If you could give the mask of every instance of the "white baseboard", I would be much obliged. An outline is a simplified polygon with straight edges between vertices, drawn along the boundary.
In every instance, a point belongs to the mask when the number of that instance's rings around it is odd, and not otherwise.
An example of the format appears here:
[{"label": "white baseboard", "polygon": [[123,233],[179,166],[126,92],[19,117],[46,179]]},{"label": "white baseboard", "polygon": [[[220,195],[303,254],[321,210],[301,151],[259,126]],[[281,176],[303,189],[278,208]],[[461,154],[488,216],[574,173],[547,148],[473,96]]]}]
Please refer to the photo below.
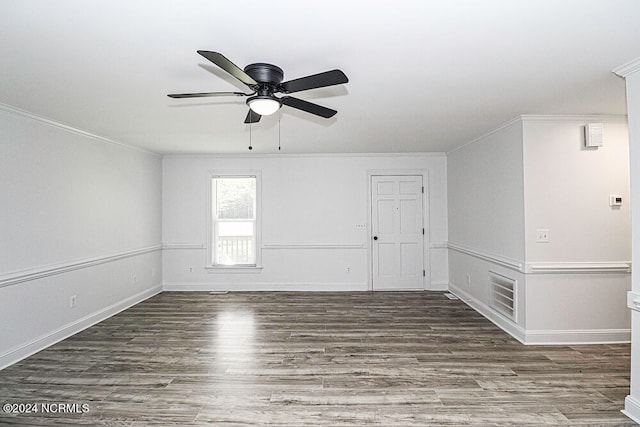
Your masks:
[{"label": "white baseboard", "polygon": [[597,344],[629,343],[631,339],[631,329],[595,329],[573,330],[527,330],[515,324],[494,311],[484,303],[472,296],[453,284],[449,284],[449,290],[467,304],[510,335],[525,345],[564,345]]},{"label": "white baseboard", "polygon": [[358,291],[367,291],[368,287],[366,283],[261,283],[257,282],[249,283],[235,283],[231,285],[227,283],[208,283],[186,282],[184,283],[167,283],[163,284],[163,291],[294,291],[302,292],[307,291],[315,292]]},{"label": "white baseboard", "polygon": [[521,327],[492,310],[484,303],[462,290],[451,282],[449,285],[449,291],[455,295],[472,308],[478,312],[501,329],[523,344],[526,344],[525,337],[525,330]]},{"label": "white baseboard", "polygon": [[631,329],[599,329],[595,330],[525,330],[525,343],[529,345],[567,345],[590,344],[607,344],[630,343],[631,339]]},{"label": "white baseboard", "polygon": [[27,343],[14,348],[0,355],[0,370],[5,368],[77,333],[135,305],[163,291],[162,286],[156,286],[151,288],[88,315],[82,318],[67,324],[55,330],[40,336]]},{"label": "white baseboard", "polygon": [[628,394],[625,399],[625,407],[621,412],[635,422],[640,424],[640,400]]}]

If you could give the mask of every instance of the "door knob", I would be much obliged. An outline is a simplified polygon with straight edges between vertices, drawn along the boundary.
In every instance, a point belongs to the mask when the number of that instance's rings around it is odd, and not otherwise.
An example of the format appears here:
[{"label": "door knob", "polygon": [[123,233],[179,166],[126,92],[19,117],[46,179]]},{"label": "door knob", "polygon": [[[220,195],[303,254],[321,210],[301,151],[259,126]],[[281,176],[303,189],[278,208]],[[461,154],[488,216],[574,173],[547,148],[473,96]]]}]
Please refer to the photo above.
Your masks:
[{"label": "door knob", "polygon": [[375,236],[374,235],[373,240],[378,240],[378,238],[379,237]]}]

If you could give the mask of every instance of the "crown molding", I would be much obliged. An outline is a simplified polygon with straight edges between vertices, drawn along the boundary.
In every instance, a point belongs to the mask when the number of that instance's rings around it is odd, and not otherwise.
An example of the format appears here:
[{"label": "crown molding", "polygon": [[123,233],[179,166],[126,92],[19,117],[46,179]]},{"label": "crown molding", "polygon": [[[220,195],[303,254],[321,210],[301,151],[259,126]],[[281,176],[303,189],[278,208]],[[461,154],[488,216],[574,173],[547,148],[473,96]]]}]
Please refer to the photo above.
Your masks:
[{"label": "crown molding", "polygon": [[293,153],[271,154],[250,154],[226,153],[216,154],[183,154],[175,153],[163,155],[163,158],[171,159],[173,158],[186,159],[190,158],[203,159],[240,159],[244,160],[257,158],[258,159],[295,158],[360,158],[399,157],[411,157],[442,158],[446,157],[446,153],[442,152],[391,152],[389,153]]},{"label": "crown molding", "polygon": [[519,116],[523,122],[530,121],[620,121],[624,122],[628,119],[626,115],[600,115],[596,114],[582,115],[543,115],[528,114]]},{"label": "crown molding", "polygon": [[4,111],[12,114],[31,119],[58,129],[98,141],[118,146],[152,155],[157,157],[161,157],[161,154],[117,141],[68,125],[62,123],[10,105],[6,104],[0,102],[0,111]]},{"label": "crown molding", "polygon": [[483,134],[478,137],[463,144],[445,153],[448,155],[460,150],[470,145],[480,142],[490,136],[500,131],[509,127],[522,121],[522,116],[517,116],[499,125],[495,128]]},{"label": "crown molding", "polygon": [[640,57],[633,60],[612,70],[612,72],[620,77],[625,78],[640,71]]},{"label": "crown molding", "polygon": [[526,114],[517,116],[510,120],[501,124],[495,128],[466,143],[447,152],[446,155],[454,153],[470,145],[481,142],[488,137],[515,124],[536,121],[592,121],[627,122],[627,115],[565,115],[560,115]]}]

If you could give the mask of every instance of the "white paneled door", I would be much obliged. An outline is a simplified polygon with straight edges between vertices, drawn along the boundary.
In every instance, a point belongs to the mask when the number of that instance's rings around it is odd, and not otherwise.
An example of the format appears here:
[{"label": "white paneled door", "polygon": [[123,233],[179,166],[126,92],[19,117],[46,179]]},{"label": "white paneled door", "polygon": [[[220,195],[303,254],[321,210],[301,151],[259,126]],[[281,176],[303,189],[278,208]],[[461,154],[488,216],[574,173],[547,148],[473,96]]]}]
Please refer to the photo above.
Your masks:
[{"label": "white paneled door", "polygon": [[372,238],[373,290],[399,290],[424,289],[424,262],[423,185],[421,176],[372,176]]}]

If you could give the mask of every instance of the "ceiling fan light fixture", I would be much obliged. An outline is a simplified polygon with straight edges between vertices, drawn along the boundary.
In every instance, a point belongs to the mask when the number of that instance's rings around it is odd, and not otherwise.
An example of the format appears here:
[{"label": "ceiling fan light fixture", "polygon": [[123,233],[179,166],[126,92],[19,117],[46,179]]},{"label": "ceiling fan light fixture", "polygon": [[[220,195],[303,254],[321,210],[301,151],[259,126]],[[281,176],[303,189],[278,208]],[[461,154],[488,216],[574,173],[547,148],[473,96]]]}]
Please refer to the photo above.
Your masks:
[{"label": "ceiling fan light fixture", "polygon": [[247,102],[251,110],[260,115],[265,116],[273,114],[278,111],[281,106],[281,102],[277,98],[270,96],[255,96],[248,99]]}]

